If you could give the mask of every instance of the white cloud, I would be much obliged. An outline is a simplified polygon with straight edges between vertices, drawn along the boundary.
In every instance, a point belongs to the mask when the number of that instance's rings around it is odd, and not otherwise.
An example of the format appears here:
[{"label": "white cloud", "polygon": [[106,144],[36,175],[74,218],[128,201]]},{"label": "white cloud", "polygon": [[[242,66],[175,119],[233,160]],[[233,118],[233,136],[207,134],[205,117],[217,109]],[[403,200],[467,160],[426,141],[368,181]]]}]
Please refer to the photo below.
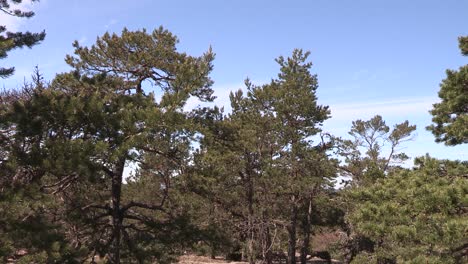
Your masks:
[{"label": "white cloud", "polygon": [[118,23],[118,20],[116,19],[110,19],[109,21],[104,27],[107,29],[114,25]]},{"label": "white cloud", "polygon": [[413,98],[383,100],[375,101],[368,101],[352,103],[332,103],[328,104],[332,112],[332,118],[336,120],[352,120],[372,117],[377,114],[384,116],[406,116],[418,114],[427,114],[432,107],[433,103],[437,102],[437,97],[411,97]]},{"label": "white cloud", "polygon": [[[331,110],[332,118],[328,121],[335,124],[339,123],[343,124],[343,120],[348,124],[353,120],[370,118],[378,114],[386,118],[401,117],[405,118],[420,115],[428,115],[428,111],[432,108],[432,104],[438,102],[438,98],[433,96],[426,96],[424,97],[416,97],[383,99],[355,102],[329,102],[319,98],[319,104],[328,105]],[[218,86],[214,85],[214,95],[217,97],[214,104],[220,107],[224,107],[227,114],[231,111],[229,96],[230,92],[241,89],[245,91],[245,85],[240,82],[236,84],[222,85]],[[208,105],[199,101],[195,98],[191,98],[184,109],[189,110],[201,105]],[[267,82],[260,82],[256,81],[253,83],[259,85]]]},{"label": "white cloud", "polygon": [[88,38],[86,36],[82,36],[78,41],[80,45],[85,45],[86,41],[87,43]]},{"label": "white cloud", "polygon": [[21,25],[24,21],[20,18],[8,15],[9,14],[1,13],[0,16],[0,20],[1,20],[0,24],[3,26],[6,26],[7,30],[13,32],[18,31]]},{"label": "white cloud", "polygon": [[[9,15],[4,12],[0,12],[0,25],[6,26],[7,30],[13,32],[18,31],[21,27],[28,19],[24,18],[20,18],[15,16]],[[33,10],[33,5],[34,4],[29,1],[24,1],[20,4],[11,4],[11,10],[19,9],[23,11],[26,11]]]}]

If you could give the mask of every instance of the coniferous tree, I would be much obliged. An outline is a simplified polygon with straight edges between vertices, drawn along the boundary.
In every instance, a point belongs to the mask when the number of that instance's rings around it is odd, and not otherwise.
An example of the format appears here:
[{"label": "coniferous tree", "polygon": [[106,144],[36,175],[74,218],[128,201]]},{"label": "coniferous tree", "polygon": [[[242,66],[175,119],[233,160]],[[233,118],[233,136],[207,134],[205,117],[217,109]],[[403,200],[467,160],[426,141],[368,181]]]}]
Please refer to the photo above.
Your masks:
[{"label": "coniferous tree", "polygon": [[466,238],[466,233],[468,229],[466,203],[468,192],[468,185],[466,179],[468,167],[466,162],[439,160],[427,156],[415,159],[415,168],[411,170],[405,169],[391,173],[388,177],[380,179],[368,186],[361,186],[352,190],[350,195],[355,203],[355,210],[350,214],[348,219],[357,232],[365,235],[375,242],[373,250],[359,253],[353,263],[466,263],[467,259],[468,242]]},{"label": "coniferous tree", "polygon": [[[432,120],[433,124],[426,128],[433,133],[436,138],[436,142],[444,142],[444,144],[449,146],[468,143],[468,65],[464,65],[457,70],[446,70],[447,78],[443,80],[440,86],[439,96],[442,101],[433,105],[433,108],[430,112],[433,117]],[[468,37],[459,37],[459,46],[463,55],[468,57]]]},{"label": "coniferous tree", "polygon": [[[0,24],[0,59],[5,59],[10,51],[19,48],[26,47],[30,48],[35,45],[41,42],[45,37],[45,32],[38,33],[24,32],[11,32],[7,30],[6,26]],[[14,7],[14,6],[23,2],[22,0],[0,0],[0,16],[13,16],[27,18],[34,16],[34,12],[30,11],[23,11]],[[0,66],[0,78],[5,78],[11,76],[14,72],[14,67],[5,68]],[[39,0],[31,0],[31,2],[35,2]]]},{"label": "coniferous tree", "polygon": [[231,93],[230,97],[232,108],[232,113],[223,117],[222,113],[218,113],[214,123],[206,126],[197,159],[198,178],[192,178],[192,182],[197,181],[194,185],[194,191],[204,196],[213,203],[218,205],[232,217],[230,223],[232,229],[237,230],[238,235],[234,235],[244,247],[249,263],[254,263],[261,250],[258,241],[260,237],[260,228],[266,224],[261,217],[262,212],[269,209],[268,201],[264,200],[270,186],[267,168],[271,165],[272,155],[278,151],[275,147],[275,138],[272,132],[271,116],[261,114],[261,105],[252,98],[254,85],[247,81],[247,96],[243,95],[242,91]]},{"label": "coniferous tree", "polygon": [[30,100],[34,93],[34,87],[41,89],[43,85],[41,76],[37,70],[33,78],[34,84],[27,84],[19,91],[5,91],[0,94],[0,253],[1,261],[6,263],[19,260],[25,263],[33,262],[48,263],[58,262],[65,263],[75,263],[82,254],[67,237],[63,223],[55,220],[57,216],[63,213],[60,203],[48,195],[42,192],[42,185],[36,179],[42,173],[34,168],[35,163],[32,159],[22,164],[13,161],[18,152],[28,149],[34,144],[34,139],[20,140],[16,136],[16,127],[11,122],[11,108],[16,104],[22,104]]},{"label": "coniferous tree", "polygon": [[[145,254],[145,249],[158,250],[138,242],[143,237],[149,238],[165,232],[171,232],[172,220],[177,221],[177,213],[168,201],[171,185],[169,180],[180,172],[188,149],[189,140],[192,135],[187,116],[183,109],[186,101],[192,95],[204,100],[211,100],[211,81],[208,75],[212,68],[213,55],[210,51],[200,57],[193,57],[176,50],[177,38],[166,30],[160,28],[152,32],[124,30],[121,35],[104,34],[90,49],[74,43],[76,56],[67,56],[67,62],[76,69],[72,72],[58,75],[49,87],[36,89],[29,100],[14,103],[6,112],[7,124],[12,130],[11,137],[18,141],[29,142],[26,146],[11,153],[5,162],[37,173],[24,175],[25,181],[34,180],[41,183],[41,188],[61,202],[65,214],[59,219],[69,226],[68,233],[76,242],[76,246],[86,249],[91,258],[97,255],[106,256],[111,264],[134,260],[142,261],[146,259],[168,262],[164,250],[159,249],[159,254]],[[131,186],[124,188],[124,169],[131,162],[140,163],[142,172],[141,181],[150,177],[152,184],[140,185],[155,194],[151,197],[132,195]],[[161,100],[156,100],[153,92],[144,91],[147,81],[162,92]],[[165,238],[172,237],[166,233]]]},{"label": "coniferous tree", "polygon": [[[311,216],[313,212],[309,209],[318,190],[327,185],[329,179],[334,176],[333,167],[325,152],[329,148],[321,143],[314,147],[311,137],[320,132],[320,123],[328,117],[328,108],[317,105],[315,93],[317,86],[316,77],[309,72],[311,64],[306,62],[308,54],[296,49],[291,58],[280,57],[277,61],[282,69],[279,77],[268,84],[258,86],[246,81],[247,91],[246,96],[240,91],[231,94],[232,113],[214,123],[203,139],[198,161],[202,169],[199,187],[204,185],[214,201],[219,203],[237,219],[235,226],[240,226],[241,237],[245,244],[248,261],[253,264],[260,250],[266,262],[271,263],[272,251],[275,247],[271,232],[279,226],[284,227],[289,241],[289,263],[295,262],[296,244],[300,214],[305,207],[304,222],[304,248],[308,248],[309,244]],[[282,251],[281,242],[276,248]],[[303,256],[308,255],[305,249]]]},{"label": "coniferous tree", "polygon": [[337,154],[343,158],[343,163],[339,167],[340,176],[348,177],[345,181],[345,189],[341,191],[342,209],[345,216],[341,225],[346,238],[343,244],[343,253],[346,264],[352,262],[357,254],[362,251],[372,251],[374,246],[375,242],[357,231],[347,218],[354,210],[354,206],[356,202],[353,198],[348,196],[348,191],[358,187],[365,188],[380,179],[385,178],[388,173],[399,168],[399,164],[406,161],[409,157],[404,153],[400,152],[401,144],[413,138],[412,134],[415,130],[417,126],[411,125],[407,121],[394,125],[393,130],[388,126],[381,116],[377,115],[369,120],[357,120],[352,122],[352,126],[349,134],[354,138],[350,140],[337,139],[335,145],[338,149]]},{"label": "coniferous tree", "polygon": [[362,120],[353,121],[349,134],[354,139],[348,140],[337,139],[336,146],[338,149],[338,154],[344,158],[344,163],[340,167],[341,175],[349,178],[350,185],[364,185],[373,182],[378,178],[382,177],[395,166],[405,162],[409,157],[404,153],[400,151],[401,144],[414,138],[412,134],[416,129],[416,125],[412,125],[407,121],[394,125],[392,130],[379,114],[370,119],[366,121]]},{"label": "coniferous tree", "polygon": [[262,92],[267,99],[266,111],[270,112],[275,118],[275,124],[278,132],[280,148],[279,157],[279,164],[276,168],[282,175],[283,184],[278,186],[281,196],[285,199],[289,212],[287,217],[288,249],[288,263],[295,263],[298,220],[299,209],[302,203],[308,203],[314,189],[327,184],[327,180],[334,176],[323,172],[313,173],[314,169],[320,171],[317,166],[320,162],[327,163],[327,157],[321,158],[324,153],[319,152],[313,145],[312,137],[318,134],[321,130],[320,126],[329,116],[328,106],[322,106],[317,103],[316,91],[318,87],[317,76],[310,73],[312,63],[307,61],[309,53],[301,50],[295,50],[290,58],[280,57],[276,60],[280,66],[280,72],[277,79],[272,80],[270,84],[264,87]]}]

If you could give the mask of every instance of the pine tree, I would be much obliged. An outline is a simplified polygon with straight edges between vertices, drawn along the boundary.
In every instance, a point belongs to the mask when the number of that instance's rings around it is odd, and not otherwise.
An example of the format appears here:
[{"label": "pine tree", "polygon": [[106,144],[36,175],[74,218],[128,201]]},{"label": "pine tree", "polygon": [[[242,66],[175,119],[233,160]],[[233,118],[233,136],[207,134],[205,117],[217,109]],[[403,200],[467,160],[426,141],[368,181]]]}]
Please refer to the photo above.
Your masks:
[{"label": "pine tree", "polygon": [[229,115],[223,116],[221,112],[215,113],[215,118],[212,123],[206,125],[200,149],[196,157],[197,177],[190,180],[198,182],[194,186],[194,191],[204,196],[211,202],[221,207],[232,219],[229,224],[233,230],[237,230],[237,234],[233,234],[244,247],[249,263],[255,263],[260,251],[260,228],[266,224],[261,217],[263,211],[268,210],[268,201],[264,200],[264,195],[268,192],[269,180],[267,169],[271,164],[272,155],[278,151],[275,147],[275,138],[272,133],[271,116],[262,114],[261,105],[253,100],[252,95],[254,87],[250,82],[246,81],[248,93],[245,97],[241,90],[230,95],[232,111]]},{"label": "pine tree", "polygon": [[10,261],[21,259],[25,263],[33,262],[48,263],[54,262],[69,263],[75,263],[78,258],[82,256],[80,250],[74,246],[72,240],[67,239],[65,226],[60,222],[54,220],[56,216],[63,213],[59,202],[53,197],[42,192],[42,185],[37,180],[43,173],[35,168],[36,163],[31,159],[27,161],[28,165],[21,162],[15,162],[15,157],[20,151],[28,149],[33,145],[34,139],[22,140],[16,136],[17,131],[14,124],[10,123],[12,119],[11,113],[14,105],[23,104],[32,99],[35,86],[39,89],[43,86],[41,74],[37,71],[33,78],[34,84],[27,84],[21,90],[0,92],[0,251],[1,261],[6,263]]},{"label": "pine tree", "polygon": [[[14,49],[26,47],[30,48],[35,45],[40,43],[45,37],[45,31],[40,33],[22,32],[9,32],[5,26],[0,25],[0,59],[6,58],[9,52]],[[30,11],[24,11],[17,9],[12,8],[12,5],[20,4],[23,0],[0,0],[0,11],[1,15],[13,16],[27,18],[34,16],[34,12]],[[0,66],[0,78],[5,78],[11,76],[14,72],[14,67],[6,68]],[[39,0],[31,0],[33,3]]]},{"label": "pine tree", "polygon": [[328,106],[322,106],[317,103],[316,91],[318,87],[317,76],[310,73],[312,63],[307,61],[310,53],[299,50],[294,50],[292,56],[288,58],[280,57],[276,60],[280,67],[280,72],[277,79],[272,80],[270,84],[258,91],[258,97],[265,97],[265,110],[275,117],[275,124],[279,139],[280,149],[277,171],[282,174],[282,184],[278,186],[281,195],[285,200],[289,211],[287,219],[288,247],[288,263],[296,263],[296,247],[299,210],[302,203],[310,203],[314,193],[314,189],[326,185],[328,180],[334,176],[322,171],[318,164],[328,164],[328,159],[323,151],[317,151],[318,146],[314,147],[312,137],[318,134],[321,130],[320,126],[329,116]]},{"label": "pine tree", "polygon": [[357,120],[352,122],[352,126],[349,134],[354,139],[350,140],[336,139],[336,146],[338,149],[338,154],[344,158],[344,163],[340,168],[342,176],[346,176],[350,179],[349,183],[352,185],[364,185],[382,177],[396,166],[406,161],[409,157],[404,153],[399,151],[402,144],[413,139],[412,133],[416,130],[416,126],[411,124],[407,121],[394,125],[392,130],[379,114],[368,120]]},{"label": "pine tree", "polygon": [[[439,96],[442,101],[433,105],[433,109],[430,112],[433,117],[432,120],[433,124],[426,128],[433,133],[436,138],[436,142],[444,142],[444,144],[449,146],[468,143],[468,65],[460,67],[458,71],[454,70],[446,70],[447,78],[443,80],[440,86]],[[459,45],[461,52],[464,56],[468,56],[468,37],[459,37]]]},{"label": "pine tree", "polygon": [[[67,61],[75,70],[71,72],[57,75],[50,86],[36,89],[29,100],[14,103],[7,113],[7,121],[16,141],[29,142],[26,148],[17,149],[9,155],[6,162],[38,172],[31,179],[41,183],[41,188],[61,201],[65,212],[60,220],[67,223],[69,234],[76,240],[77,246],[87,249],[90,259],[97,255],[106,256],[110,263],[128,262],[132,259],[171,262],[164,251],[159,250],[160,255],[145,254],[145,249],[154,252],[154,246],[139,243],[143,237],[149,238],[165,232],[171,232],[170,226],[177,227],[177,211],[173,211],[168,197],[172,184],[163,181],[175,176],[183,168],[192,134],[187,115],[183,110],[186,101],[192,95],[204,100],[212,100],[211,80],[208,75],[212,68],[213,53],[209,51],[199,58],[176,51],[177,37],[160,27],[149,34],[145,30],[132,32],[124,29],[121,35],[107,34],[97,39],[96,44],[88,48],[75,43],[75,56],[68,56]],[[139,185],[147,189],[140,192],[151,192],[153,196],[134,195],[131,184],[127,188],[124,184],[124,169],[131,162],[142,164],[141,182],[150,176],[152,185]],[[161,99],[157,101],[153,92],[148,92],[148,83],[161,90]]]},{"label": "pine tree", "polygon": [[315,92],[317,85],[316,77],[309,72],[311,64],[306,62],[308,54],[296,49],[291,58],[280,57],[277,61],[282,69],[279,78],[267,84],[258,86],[246,81],[246,95],[241,91],[230,94],[232,113],[226,116],[217,117],[204,135],[197,161],[200,169],[197,187],[205,186],[205,195],[211,197],[212,201],[218,203],[236,219],[232,225],[240,227],[241,241],[245,246],[245,251],[249,262],[253,264],[261,251],[265,262],[272,263],[272,249],[283,250],[280,245],[274,247],[271,234],[274,230],[283,233],[281,229],[276,229],[279,222],[286,230],[289,237],[289,263],[295,263],[296,243],[300,216],[304,215],[303,224],[303,243],[304,261],[309,247],[310,227],[313,213],[310,209],[319,190],[328,184],[328,180],[334,176],[334,169],[326,153],[328,147],[321,143],[314,145],[311,137],[320,132],[320,123],[328,117],[328,107],[317,106]]},{"label": "pine tree", "polygon": [[338,150],[337,154],[343,158],[343,162],[339,167],[339,172],[341,176],[347,177],[345,189],[341,191],[342,210],[345,217],[341,223],[341,227],[345,234],[346,238],[343,244],[343,252],[345,263],[349,263],[353,261],[355,257],[359,252],[373,250],[375,242],[354,228],[353,224],[348,221],[347,217],[354,212],[354,205],[358,203],[347,193],[357,188],[364,188],[387,176],[389,172],[399,169],[399,164],[406,161],[409,157],[404,153],[399,151],[403,143],[413,139],[412,133],[416,130],[416,126],[412,125],[407,121],[394,125],[392,130],[379,114],[368,120],[357,120],[352,122],[352,126],[349,133],[353,140],[336,139],[335,144]]},{"label": "pine tree", "polygon": [[467,263],[467,246],[466,233],[468,229],[466,205],[466,200],[468,193],[468,185],[466,179],[468,167],[466,162],[439,160],[426,156],[415,160],[415,168],[411,170],[401,170],[391,174],[387,177],[378,180],[370,186],[356,188],[350,192],[357,209],[349,216],[349,220],[357,231],[372,239],[375,243],[373,251],[361,252],[352,263],[383,263],[377,261],[386,259],[390,263]]}]

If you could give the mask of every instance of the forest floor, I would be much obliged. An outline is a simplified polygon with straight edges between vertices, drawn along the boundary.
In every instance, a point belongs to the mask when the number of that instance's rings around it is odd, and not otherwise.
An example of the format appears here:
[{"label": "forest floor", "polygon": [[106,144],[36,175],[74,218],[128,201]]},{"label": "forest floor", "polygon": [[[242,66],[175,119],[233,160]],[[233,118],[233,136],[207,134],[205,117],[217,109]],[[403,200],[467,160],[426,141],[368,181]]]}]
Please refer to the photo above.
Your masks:
[{"label": "forest floor", "polygon": [[210,264],[217,263],[222,264],[226,263],[235,264],[245,264],[248,262],[230,262],[218,257],[215,259],[211,259],[210,257],[191,255],[184,255],[179,258],[179,264]]},{"label": "forest floor", "polygon": [[[184,255],[179,258],[179,264],[227,264],[225,263],[234,264],[247,264],[247,262],[241,262],[227,261],[219,257],[215,259],[211,259],[210,257],[199,256],[193,255]],[[326,261],[321,260],[317,259],[313,260],[309,263],[314,264],[326,263]],[[332,263],[336,264],[341,263],[332,259]]]}]

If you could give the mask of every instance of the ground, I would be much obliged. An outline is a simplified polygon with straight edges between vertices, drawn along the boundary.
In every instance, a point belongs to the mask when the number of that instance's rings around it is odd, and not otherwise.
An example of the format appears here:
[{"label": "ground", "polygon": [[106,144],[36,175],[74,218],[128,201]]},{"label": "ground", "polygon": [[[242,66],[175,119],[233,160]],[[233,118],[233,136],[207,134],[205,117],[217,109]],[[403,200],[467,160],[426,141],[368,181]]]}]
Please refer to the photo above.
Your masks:
[{"label": "ground", "polygon": [[[225,263],[234,264],[247,264],[247,262],[230,262],[218,257],[216,259],[212,259],[208,257],[192,255],[184,255],[179,258],[179,264],[227,264]],[[327,263],[318,259],[312,259],[312,262],[309,262],[312,264]],[[332,261],[332,263],[336,264],[340,263],[336,261]]]},{"label": "ground", "polygon": [[221,264],[225,263],[236,264],[245,264],[248,262],[228,262],[221,258],[217,257],[216,259],[212,259],[208,257],[191,255],[184,255],[179,258],[179,263],[182,264],[210,264],[217,263]]}]

